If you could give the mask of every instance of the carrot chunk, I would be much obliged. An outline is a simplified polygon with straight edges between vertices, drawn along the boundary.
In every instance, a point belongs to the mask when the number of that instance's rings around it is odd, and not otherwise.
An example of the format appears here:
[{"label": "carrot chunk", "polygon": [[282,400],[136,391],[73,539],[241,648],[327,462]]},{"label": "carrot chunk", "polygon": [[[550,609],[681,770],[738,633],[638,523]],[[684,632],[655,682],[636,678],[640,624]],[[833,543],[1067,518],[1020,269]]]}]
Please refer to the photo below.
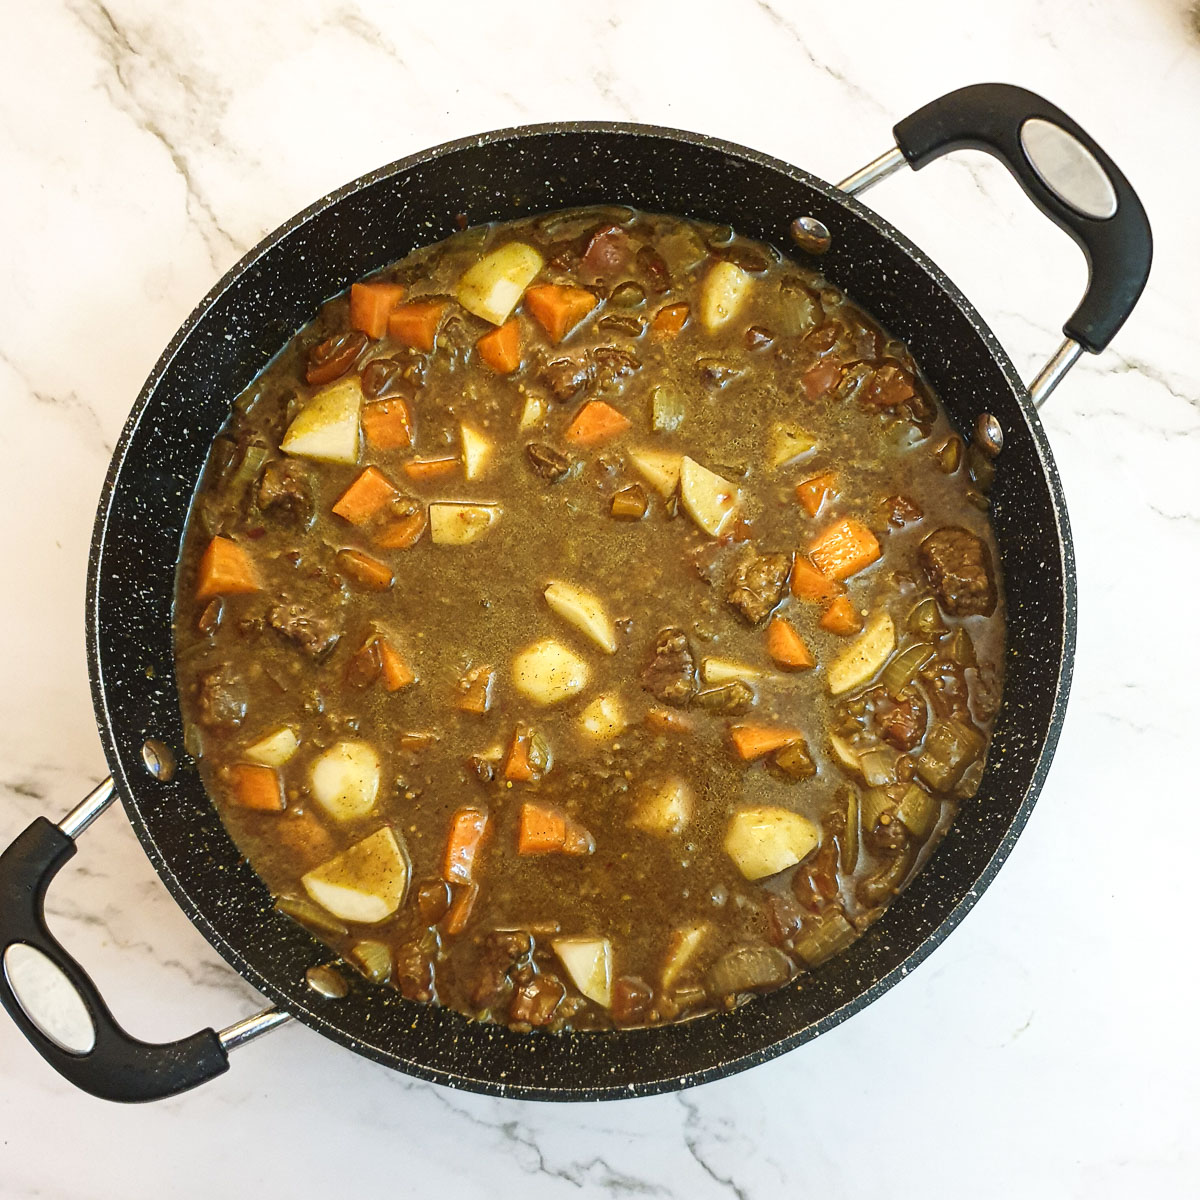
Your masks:
[{"label": "carrot chunk", "polygon": [[839,382],[843,370],[835,361],[827,361],[818,364],[803,374],[801,381],[809,401],[815,401],[828,392]]},{"label": "carrot chunk", "polygon": [[847,636],[858,632],[862,626],[861,615],[847,596],[843,594],[831,600],[818,623],[821,628],[835,634]]},{"label": "carrot chunk", "polygon": [[525,294],[525,304],[529,311],[544,328],[552,343],[557,344],[596,306],[597,301],[592,293],[582,288],[547,284],[528,288]]},{"label": "carrot chunk", "polygon": [[388,333],[394,339],[404,344],[426,352],[432,352],[435,346],[437,332],[446,306],[445,301],[433,300],[423,300],[404,304],[392,311],[388,320]]},{"label": "carrot chunk", "polygon": [[535,730],[524,724],[518,724],[515,728],[503,772],[505,779],[512,781],[536,781],[549,768],[549,751],[543,738]]},{"label": "carrot chunk", "polygon": [[684,327],[689,317],[690,305],[683,303],[664,306],[658,310],[651,322],[652,331],[656,334],[665,337],[675,337]]},{"label": "carrot chunk", "polygon": [[413,459],[403,464],[403,469],[408,476],[415,480],[426,480],[440,478],[453,473],[459,464],[459,459],[452,457],[435,459]]},{"label": "carrot chunk", "polygon": [[803,739],[804,734],[800,730],[753,724],[741,724],[730,727],[730,737],[737,755],[744,761],[751,761]]},{"label": "carrot chunk", "polygon": [[354,525],[363,525],[379,512],[397,495],[397,491],[384,474],[372,465],[360,474],[332,507],[332,512]]},{"label": "carrot chunk", "polygon": [[239,807],[263,811],[282,811],[286,808],[280,775],[276,769],[263,765],[239,764],[229,769],[233,798]]},{"label": "carrot chunk", "polygon": [[500,374],[509,374],[520,368],[522,353],[519,323],[514,317],[501,326],[482,336],[476,343],[478,353],[483,362]]},{"label": "carrot chunk", "polygon": [[424,508],[419,508],[415,512],[386,523],[374,536],[375,544],[386,549],[407,549],[415,545],[422,535],[427,525],[427,517]]},{"label": "carrot chunk", "polygon": [[457,935],[466,927],[471,915],[480,890],[478,884],[470,884],[457,891],[444,919],[443,929],[447,935]]},{"label": "carrot chunk", "polygon": [[261,589],[252,561],[244,549],[231,539],[216,535],[211,541],[200,559],[197,576],[196,599],[202,600],[221,595],[253,593]]},{"label": "carrot chunk", "polygon": [[378,450],[386,450],[407,447],[413,443],[413,430],[411,413],[405,401],[396,397],[363,405],[361,412],[361,425],[364,438],[371,447]]},{"label": "carrot chunk", "polygon": [[480,715],[488,713],[491,703],[491,691],[495,675],[493,668],[489,665],[478,665],[468,671],[459,684],[459,698],[455,706],[460,710]]},{"label": "carrot chunk", "polygon": [[376,340],[382,338],[387,331],[388,319],[392,311],[402,299],[406,290],[402,284],[376,283],[356,283],[351,286],[350,294],[349,317],[351,327],[365,333],[369,337]]},{"label": "carrot chunk", "polygon": [[594,848],[594,840],[585,828],[556,808],[532,802],[525,802],[521,808],[518,831],[518,854],[564,853],[574,855],[589,854]]},{"label": "carrot chunk", "polygon": [[842,580],[860,571],[877,560],[881,553],[878,541],[870,530],[853,518],[847,518],[825,529],[809,546],[809,555],[813,563],[820,571],[831,579]]},{"label": "carrot chunk", "polygon": [[797,552],[794,558],[790,580],[790,589],[792,594],[802,599],[815,602],[827,601],[839,594],[842,589],[839,584],[820,571],[807,556]]},{"label": "carrot chunk", "polygon": [[566,837],[566,824],[564,814],[556,809],[526,801],[521,808],[518,835],[518,854],[544,853],[563,849]]},{"label": "carrot chunk", "polygon": [[393,692],[401,689],[416,681],[415,672],[403,656],[386,639],[378,638],[377,645],[380,661],[380,672],[386,691]]},{"label": "carrot chunk", "polygon": [[803,481],[795,486],[797,498],[809,516],[815,517],[825,502],[835,494],[836,477],[833,472],[826,472]]},{"label": "carrot chunk", "polygon": [[443,862],[442,877],[446,882],[468,885],[474,882],[473,875],[474,863],[485,836],[488,823],[488,812],[476,807],[464,807],[453,813]]},{"label": "carrot chunk", "polygon": [[386,564],[360,550],[354,549],[342,549],[336,556],[337,566],[344,574],[362,586],[370,590],[385,590],[391,587],[393,580],[392,571]]},{"label": "carrot chunk", "polygon": [[779,617],[774,617],[768,624],[766,634],[766,646],[768,654],[779,667],[786,670],[800,670],[815,667],[815,660],[811,652],[799,634],[790,623]]},{"label": "carrot chunk", "polygon": [[579,411],[564,435],[565,441],[577,445],[591,445],[618,435],[631,427],[631,422],[620,412],[604,401],[593,400],[586,403]]}]

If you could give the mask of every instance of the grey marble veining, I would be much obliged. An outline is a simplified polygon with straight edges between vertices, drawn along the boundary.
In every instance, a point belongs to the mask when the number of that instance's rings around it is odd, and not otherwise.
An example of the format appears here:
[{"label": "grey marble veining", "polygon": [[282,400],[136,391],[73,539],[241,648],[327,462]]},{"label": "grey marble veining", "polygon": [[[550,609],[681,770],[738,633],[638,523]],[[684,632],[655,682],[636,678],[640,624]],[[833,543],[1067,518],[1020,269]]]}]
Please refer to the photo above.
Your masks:
[{"label": "grey marble veining", "polygon": [[[1200,372],[1195,365],[1200,228],[1191,209],[1195,166],[1169,151],[1193,143],[1200,102],[1200,41],[1181,1],[1149,0],[1122,6],[1018,0],[983,17],[944,3],[834,5],[731,0],[719,17],[682,4],[559,6],[537,12],[471,3],[428,11],[381,3],[148,4],[145,0],[53,0],[9,14],[0,54],[0,214],[0,408],[8,435],[0,440],[3,692],[0,748],[0,842],[43,812],[58,818],[104,773],[88,695],[81,631],[87,548],[96,496],[124,416],[161,347],[212,282],[267,231],[324,192],[372,167],[446,138],[519,122],[587,117],[658,122],[727,136],[837,179],[886,148],[892,121],[940,92],[976,79],[1008,79],[1045,92],[1100,139],[1139,189],[1155,229],[1158,257],[1142,304],[1108,355],[1080,363],[1043,412],[1070,504],[1079,565],[1080,629],[1072,703],[1049,785],[1011,860],[966,923],[916,974],[851,1021],[787,1057],[691,1093],[597,1106],[550,1107],[452,1092],[387,1072],[295,1027],[237,1053],[230,1073],[205,1089],[151,1108],[115,1109],[72,1093],[0,1023],[0,1197],[159,1197],[168,1170],[172,1194],[284,1196],[354,1180],[365,1194],[453,1187],[456,1196],[766,1197],[800,1189],[825,1196],[1192,1196],[1200,1186],[1197,967],[1183,931],[1191,899],[1190,790],[1199,653],[1187,619],[1200,577]],[[87,964],[122,1020],[140,1036],[160,1039],[239,1019],[261,1002],[218,958],[165,893],[119,811],[92,828],[50,895],[51,924]],[[945,266],[989,320],[1028,377],[1052,349],[1085,277],[1075,247],[1035,215],[1002,169],[969,153],[881,186],[869,201]]]}]

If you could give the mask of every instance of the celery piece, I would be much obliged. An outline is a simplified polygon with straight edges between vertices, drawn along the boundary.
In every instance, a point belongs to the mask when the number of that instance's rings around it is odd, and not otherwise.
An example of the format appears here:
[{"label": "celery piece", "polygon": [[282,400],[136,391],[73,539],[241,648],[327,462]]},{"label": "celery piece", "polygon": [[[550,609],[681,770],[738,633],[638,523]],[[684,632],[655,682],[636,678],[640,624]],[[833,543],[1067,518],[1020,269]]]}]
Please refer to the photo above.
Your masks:
[{"label": "celery piece", "polygon": [[870,787],[876,788],[896,783],[896,771],[898,756],[895,752],[882,749],[870,750],[861,755],[859,761],[865,781]]},{"label": "celery piece", "polygon": [[276,898],[274,905],[275,909],[318,935],[345,935],[348,931],[346,926],[321,907],[306,899],[296,897],[285,896]]},{"label": "celery piece", "polygon": [[349,952],[350,961],[373,983],[382,984],[387,982],[392,972],[392,958],[390,949],[382,942],[371,940],[365,940],[356,943]]},{"label": "celery piece", "polygon": [[858,932],[839,909],[834,909],[818,920],[807,921],[794,943],[795,953],[810,967],[815,967],[850,945],[858,937]]},{"label": "celery piece", "polygon": [[847,788],[845,835],[842,840],[840,865],[844,874],[851,874],[855,869],[860,855],[859,797],[856,791]]},{"label": "celery piece", "polygon": [[941,617],[936,601],[933,597],[926,597],[915,606],[909,616],[907,624],[911,632],[925,636],[941,633],[947,629]]},{"label": "celery piece", "polygon": [[933,790],[943,792],[953,789],[973,761],[980,757],[984,747],[984,736],[974,728],[960,721],[952,719],[935,719],[926,737],[924,750],[917,761],[917,776]]},{"label": "celery piece", "polygon": [[893,698],[897,698],[913,681],[922,668],[935,656],[935,648],[928,643],[920,642],[909,646],[894,656],[882,671],[880,681]]},{"label": "celery piece", "polygon": [[651,400],[651,426],[655,432],[674,432],[683,423],[685,415],[684,399],[678,392],[663,385],[658,385],[653,390]]},{"label": "celery piece", "polygon": [[896,805],[896,816],[918,840],[924,841],[934,829],[939,815],[939,804],[922,788],[916,783],[912,783]]},{"label": "celery piece", "polygon": [[861,820],[861,827],[864,833],[870,833],[875,829],[883,815],[894,809],[894,804],[885,788],[879,787],[873,787],[865,790],[862,794],[860,802]]}]

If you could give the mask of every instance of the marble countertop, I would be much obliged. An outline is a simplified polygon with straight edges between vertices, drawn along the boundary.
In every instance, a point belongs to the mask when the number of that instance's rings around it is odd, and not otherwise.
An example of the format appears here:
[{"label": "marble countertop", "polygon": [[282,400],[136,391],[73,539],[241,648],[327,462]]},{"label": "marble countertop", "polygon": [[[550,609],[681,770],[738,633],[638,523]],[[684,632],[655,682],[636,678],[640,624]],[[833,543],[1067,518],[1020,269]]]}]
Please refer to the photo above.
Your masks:
[{"label": "marble countertop", "polygon": [[[798,1192],[811,1196],[1179,1197],[1200,1193],[1200,1024],[1193,1016],[1200,971],[1185,921],[1195,900],[1191,760],[1200,643],[1186,631],[1200,577],[1200,371],[1195,367],[1200,226],[1194,216],[1196,113],[1200,111],[1200,18],[1181,0],[1138,0],[1120,5],[1014,0],[974,19],[971,6],[933,0],[841,6],[791,0],[727,0],[719,12],[677,3],[505,6],[466,3],[418,11],[382,0],[232,1],[47,0],[8,12],[0,48],[0,512],[0,662],[0,845],[42,812],[59,818],[105,771],[89,698],[82,629],[87,547],[100,483],[130,405],[164,344],[209,285],[265,233],[332,187],[408,152],[489,127],[561,118],[621,118],[706,131],[771,152],[835,180],[887,148],[893,121],[938,94],[967,82],[1001,78],[1042,91],[1095,133],[1139,189],[1156,231],[1157,261],[1145,298],[1110,352],[1080,363],[1043,413],[1069,501],[1079,564],[1080,620],[1075,686],[1058,756],[1039,805],[1005,869],[961,928],[909,979],[853,1019],[800,1050],[746,1074],[681,1094],[602,1105],[546,1106],[460,1094],[395,1075],[294,1026],[236,1054],[229,1074],[197,1092],[147,1108],[110,1107],[71,1090],[0,1020],[0,1197],[289,1196],[352,1186],[364,1195],[452,1190],[456,1197],[589,1195],[746,1198]],[[97,824],[50,893],[51,925],[89,968],[127,1028],[151,1040],[229,1023],[262,1005],[174,906],[117,809]],[[971,296],[1029,378],[1052,348],[1086,277],[1076,247],[1033,211],[1003,169],[975,153],[882,184],[869,201],[932,254]]]}]

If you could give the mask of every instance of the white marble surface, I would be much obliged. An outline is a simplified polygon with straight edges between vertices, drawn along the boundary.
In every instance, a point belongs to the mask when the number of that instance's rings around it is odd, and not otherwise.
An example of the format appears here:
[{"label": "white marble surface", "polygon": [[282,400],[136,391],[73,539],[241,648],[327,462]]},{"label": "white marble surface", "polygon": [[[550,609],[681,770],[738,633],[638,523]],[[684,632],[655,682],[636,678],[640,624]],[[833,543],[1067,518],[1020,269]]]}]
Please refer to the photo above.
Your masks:
[{"label": "white marble surface", "polygon": [[[15,1197],[291,1196],[361,1185],[363,1195],[419,1195],[444,1186],[458,1198],[609,1193],[616,1196],[1181,1197],[1200,1193],[1200,1041],[1194,942],[1196,639],[1191,629],[1200,554],[1200,371],[1195,367],[1200,226],[1195,217],[1200,38],[1182,0],[1012,0],[981,15],[962,2],[856,3],[732,0],[717,4],[440,5],[430,10],[381,1],[49,0],[6,8],[0,48],[0,562],[0,843],[41,812],[60,816],[104,770],[88,695],[82,628],[87,547],[100,480],[129,407],[159,350],[210,283],[266,232],[328,189],[406,152],[485,128],[552,118],[618,118],[677,125],[742,140],[836,179],[886,147],[892,121],[945,89],[993,77],[1043,90],[1097,135],[1139,188],[1157,233],[1158,259],[1145,299],[1110,354],[1082,363],[1045,411],[1078,539],[1080,620],[1075,690],[1058,758],[1038,809],[1004,871],[965,924],[913,977],[856,1018],[801,1051],[739,1077],[675,1096],[597,1106],[541,1106],[456,1094],[394,1075],[295,1027],[237,1054],[229,1074],[199,1092],[149,1108],[114,1108],[71,1091],[0,1021],[0,1196]],[[260,1002],[223,964],[160,887],[120,813],[94,828],[50,895],[54,926],[91,970],[130,1029],[150,1039],[234,1021]],[[1084,280],[1076,249],[1032,212],[1003,170],[976,154],[886,183],[870,200],[951,270],[1029,375],[1049,349]]]}]

